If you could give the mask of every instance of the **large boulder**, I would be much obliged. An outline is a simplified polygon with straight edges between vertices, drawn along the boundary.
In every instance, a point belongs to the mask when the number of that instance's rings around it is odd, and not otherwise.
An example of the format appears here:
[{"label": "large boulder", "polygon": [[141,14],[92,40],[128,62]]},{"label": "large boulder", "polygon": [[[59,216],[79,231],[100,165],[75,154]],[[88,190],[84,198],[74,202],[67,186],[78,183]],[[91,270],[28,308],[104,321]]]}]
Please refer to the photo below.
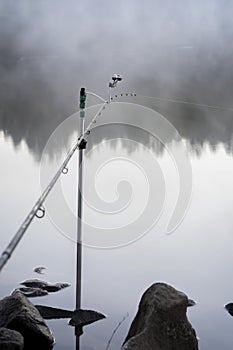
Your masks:
[{"label": "large boulder", "polygon": [[122,347],[122,350],[198,350],[198,343],[195,332],[188,320],[186,315],[186,311],[189,304],[189,299],[185,294],[164,283],[155,283],[148,289],[146,291],[142,296],[136,316],[133,321],[128,334]]},{"label": "large boulder", "polygon": [[24,339],[22,335],[18,332],[10,329],[4,328],[0,328],[0,349],[3,350],[22,350],[24,347]]},{"label": "large boulder", "polygon": [[32,349],[50,349],[54,343],[54,339],[50,331],[39,312],[31,302],[19,291],[15,291],[11,296],[6,297],[0,301],[0,327],[4,327],[10,329],[15,330],[22,334],[24,338],[25,348]]}]

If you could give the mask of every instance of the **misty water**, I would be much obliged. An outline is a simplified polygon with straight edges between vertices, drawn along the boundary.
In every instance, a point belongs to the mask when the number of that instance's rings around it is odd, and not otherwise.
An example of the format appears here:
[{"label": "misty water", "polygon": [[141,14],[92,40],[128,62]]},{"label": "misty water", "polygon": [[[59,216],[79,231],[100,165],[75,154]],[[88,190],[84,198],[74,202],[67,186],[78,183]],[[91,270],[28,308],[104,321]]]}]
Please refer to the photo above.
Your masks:
[{"label": "misty water", "polygon": [[[146,7],[139,0],[113,3],[88,1],[78,4],[74,1],[42,2],[32,3],[25,0],[16,5],[13,1],[0,1],[0,94],[1,224],[0,249],[4,249],[77,138],[78,132],[78,98],[81,85],[107,99],[108,83],[113,73],[121,73],[125,79],[112,94],[134,92],[139,96],[120,98],[106,108],[89,137],[85,153],[84,186],[84,206],[82,307],[102,312],[107,318],[85,328],[81,340],[81,350],[105,349],[114,329],[128,312],[129,315],[113,338],[110,349],[119,349],[125,338],[142,294],[152,283],[162,281],[172,285],[197,301],[197,306],[188,309],[188,318],[198,334],[200,350],[232,349],[233,345],[233,319],[224,308],[224,304],[233,301],[232,266],[232,203],[233,154],[232,49],[232,4],[226,1],[197,1],[179,2],[149,1]],[[71,287],[45,297],[31,299],[34,303],[74,310],[75,305],[76,243],[76,222],[77,156],[70,161],[68,174],[62,175],[61,180],[45,204],[47,216],[33,221],[23,239],[0,275],[1,282],[0,297],[8,296],[24,279],[40,277],[33,270],[35,266],[47,266],[41,278],[51,282],[70,282]],[[66,320],[47,321],[56,339],[55,349],[75,349],[74,330]],[[167,234],[167,227],[180,191],[186,188],[191,192],[190,202],[188,190],[183,218],[173,233]],[[88,95],[87,123],[97,111],[101,100]],[[166,132],[161,145],[161,121],[169,121],[177,132]],[[179,175],[186,166],[189,161],[193,170],[179,184]],[[173,156],[183,150],[188,158],[179,167]],[[146,214],[143,224],[134,227],[134,221]],[[148,223],[154,223],[147,231],[143,225]],[[106,125],[100,125],[102,116]]]}]

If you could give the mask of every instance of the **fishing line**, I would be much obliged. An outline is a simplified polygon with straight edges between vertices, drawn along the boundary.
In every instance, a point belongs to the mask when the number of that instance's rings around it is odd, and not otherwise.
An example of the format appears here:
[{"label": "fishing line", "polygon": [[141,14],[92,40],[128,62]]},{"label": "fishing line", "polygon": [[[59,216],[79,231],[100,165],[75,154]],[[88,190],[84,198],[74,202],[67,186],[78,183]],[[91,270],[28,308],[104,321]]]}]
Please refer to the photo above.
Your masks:
[{"label": "fishing line", "polygon": [[111,100],[113,101],[115,99],[121,97],[135,96],[144,98],[166,102],[183,104],[200,107],[207,108],[222,110],[224,110],[233,111],[233,107],[225,106],[212,105],[199,103],[195,102],[191,102],[183,100],[169,98],[156,96],[149,96],[145,95],[128,93],[123,93],[125,94],[120,94],[112,96]]}]

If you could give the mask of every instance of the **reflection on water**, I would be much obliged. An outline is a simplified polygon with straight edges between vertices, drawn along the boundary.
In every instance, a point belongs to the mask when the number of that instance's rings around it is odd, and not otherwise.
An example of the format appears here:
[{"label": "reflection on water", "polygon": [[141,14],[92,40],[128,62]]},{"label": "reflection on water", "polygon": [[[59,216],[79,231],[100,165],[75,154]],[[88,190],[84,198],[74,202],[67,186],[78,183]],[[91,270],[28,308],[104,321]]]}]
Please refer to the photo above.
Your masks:
[{"label": "reflection on water", "polygon": [[[156,281],[165,281],[182,290],[199,303],[189,313],[189,317],[200,338],[201,348],[206,350],[223,348],[227,350],[232,346],[231,328],[233,324],[222,306],[232,300],[231,272],[232,260],[231,248],[232,244],[232,196],[230,191],[233,173],[231,155],[227,155],[223,147],[213,152],[206,147],[200,157],[191,156],[194,178],[194,188],[191,206],[183,222],[173,235],[165,236],[164,229],[170,207],[153,230],[133,244],[120,249],[107,251],[84,248],[83,255],[83,308],[88,309],[99,310],[108,316],[105,321],[86,327],[81,338],[82,350],[99,348],[104,349],[115,327],[126,313],[130,315],[113,339],[112,347],[119,348],[125,337],[136,310],[141,295],[149,285]],[[75,286],[75,244],[57,231],[50,221],[47,213],[45,218],[34,222],[6,267],[1,274],[1,298],[11,292],[19,281],[30,277],[34,266],[46,266],[46,276],[48,280],[69,281]],[[12,160],[2,171],[5,185],[1,193],[2,223],[1,248],[5,245],[37,197],[37,178],[39,170],[37,163],[32,163],[32,157],[23,146],[15,153],[10,142],[1,144],[1,156],[7,155]],[[65,320],[47,321],[56,338],[56,349],[74,349],[74,329],[68,326],[66,319]],[[52,296],[35,299],[34,303],[70,310],[74,310],[75,288],[68,288]],[[168,156],[164,150],[159,160],[163,168],[169,197],[174,188],[175,173],[170,166]],[[63,180],[64,189],[75,188],[75,164],[69,168],[69,172]],[[110,154],[110,158],[125,150],[120,144],[115,149],[107,142],[99,146],[100,151]],[[105,175],[105,181],[98,188],[105,198],[113,191]],[[86,158],[87,169],[91,169],[97,157]],[[22,160],[28,175],[24,176],[24,169],[20,167]],[[55,166],[61,162],[59,158],[53,160]],[[13,171],[16,164],[19,171]],[[122,170],[115,167],[115,172]],[[147,159],[144,153],[143,162]],[[20,207],[17,199],[20,198]],[[14,216],[15,222],[10,218]],[[133,176],[137,178],[137,172]],[[137,192],[141,193],[141,187]]]},{"label": "reflection on water", "polygon": [[[30,93],[19,87],[20,93],[14,94],[14,86],[9,88],[12,95],[8,101],[2,100],[1,103],[3,108],[0,112],[0,127],[6,137],[11,137],[16,148],[23,139],[25,141],[37,160],[39,160],[48,138],[60,123],[77,109],[77,104],[78,88],[67,90],[59,98],[54,101],[53,97],[48,97],[51,92],[47,92],[47,82],[44,81],[41,88],[30,89]],[[198,154],[200,154],[205,144],[209,144],[214,151],[221,144],[225,146],[226,151],[232,153],[233,114],[233,110],[221,109],[195,106],[186,104],[154,100],[144,97],[129,98],[127,102],[137,103],[153,109],[165,117],[175,126],[182,137],[188,141],[190,148]],[[147,142],[148,136],[143,137],[143,133],[138,135],[141,142]],[[65,145],[65,134],[60,141],[60,145]],[[149,89],[148,94],[153,95],[153,89]],[[24,93],[26,97],[17,96]],[[56,147],[53,152],[56,154]],[[119,136],[122,134],[120,130]],[[67,97],[66,101],[63,100]],[[116,122],[116,120],[111,121]]]},{"label": "reflection on water", "polygon": [[[149,96],[158,96],[210,105],[232,107],[232,49],[229,44],[232,36],[232,23],[229,15],[233,5],[223,6],[217,1],[207,0],[204,5],[200,1],[190,2],[188,7],[183,8],[172,3],[164,4],[161,0],[155,3],[151,1],[147,9],[141,9],[140,3],[114,4],[113,8],[103,0],[101,11],[90,0],[80,7],[72,0],[70,6],[57,5],[55,9],[45,1],[35,4],[31,4],[26,0],[16,4],[5,2],[0,3],[1,14],[0,29],[0,127],[5,136],[10,136],[16,147],[23,139],[38,160],[49,136],[60,122],[77,110],[79,90],[82,85],[106,97],[108,81],[116,68],[126,77],[120,88]],[[195,151],[200,154],[205,142],[215,148],[222,143],[228,152],[232,152],[232,110],[213,109],[184,104],[139,98],[135,101],[153,108],[170,120]],[[123,16],[108,22],[115,10]],[[128,17],[127,12],[132,13],[132,5],[134,15]],[[139,23],[144,23],[142,31]],[[55,12],[57,21],[52,18]],[[86,23],[92,23],[90,28]]]}]

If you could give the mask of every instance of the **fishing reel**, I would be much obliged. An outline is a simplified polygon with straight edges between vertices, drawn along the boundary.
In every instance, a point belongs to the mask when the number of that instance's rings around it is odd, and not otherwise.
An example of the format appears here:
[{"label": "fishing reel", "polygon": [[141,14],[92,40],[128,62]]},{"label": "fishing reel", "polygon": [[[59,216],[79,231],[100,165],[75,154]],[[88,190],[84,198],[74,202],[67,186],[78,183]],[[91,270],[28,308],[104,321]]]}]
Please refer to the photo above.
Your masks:
[{"label": "fishing reel", "polygon": [[117,74],[114,74],[112,77],[112,81],[109,82],[109,87],[112,88],[116,87],[117,83],[123,79],[121,75]]}]

